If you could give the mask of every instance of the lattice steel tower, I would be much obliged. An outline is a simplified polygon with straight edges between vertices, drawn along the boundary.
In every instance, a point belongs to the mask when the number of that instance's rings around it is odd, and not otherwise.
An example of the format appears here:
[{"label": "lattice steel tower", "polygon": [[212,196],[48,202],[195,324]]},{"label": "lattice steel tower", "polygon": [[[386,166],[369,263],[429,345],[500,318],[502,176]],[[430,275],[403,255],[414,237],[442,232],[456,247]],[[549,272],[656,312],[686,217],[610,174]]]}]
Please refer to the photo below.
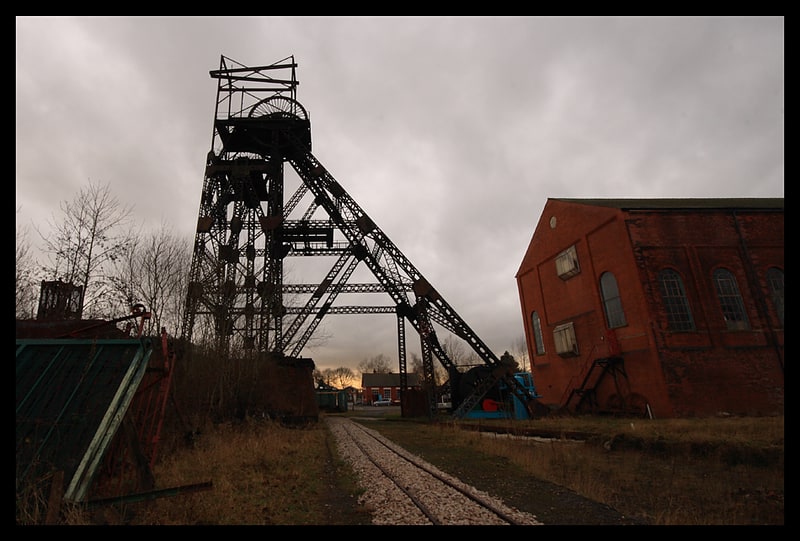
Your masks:
[{"label": "lattice steel tower", "polygon": [[[525,403],[535,399],[524,389],[518,388],[510,372],[312,154],[310,120],[307,111],[297,100],[296,64],[292,56],[268,66],[246,67],[222,55],[219,69],[209,73],[218,83],[212,145],[206,163],[182,333],[187,344],[199,333],[222,351],[237,350],[297,357],[325,315],[339,313],[396,313],[401,387],[406,388],[405,320],[419,333],[425,377],[432,376],[434,354],[448,371],[456,369],[437,338],[434,322],[465,342],[490,369],[482,381],[475,382],[475,390],[453,413],[458,417],[470,410],[501,378]],[[292,256],[335,256],[335,262],[320,281],[312,284],[284,284],[283,259]],[[390,307],[332,305],[341,292],[386,292],[394,302]],[[351,284],[347,282],[361,262],[379,282],[374,284]],[[299,186],[287,199],[285,192],[285,163],[299,176]],[[309,295],[306,301],[296,306],[286,306],[286,294]],[[297,207],[305,200],[310,200],[304,212]],[[315,212],[328,214],[324,219],[314,219]],[[430,396],[431,411],[435,410],[435,396]]]}]

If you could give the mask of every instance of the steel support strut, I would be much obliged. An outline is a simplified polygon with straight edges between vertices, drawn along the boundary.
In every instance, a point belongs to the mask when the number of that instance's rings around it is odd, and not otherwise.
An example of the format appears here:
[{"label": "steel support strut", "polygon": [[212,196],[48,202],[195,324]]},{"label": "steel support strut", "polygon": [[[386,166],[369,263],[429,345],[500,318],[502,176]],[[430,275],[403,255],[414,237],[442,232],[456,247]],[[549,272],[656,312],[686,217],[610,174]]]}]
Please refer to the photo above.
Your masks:
[{"label": "steel support strut", "polygon": [[[323,317],[331,313],[384,313],[377,307],[364,307],[362,311],[332,306],[340,292],[354,290],[347,282],[359,262],[363,262],[380,284],[370,289],[390,295],[397,315],[401,381],[406,382],[405,335],[403,323],[407,319],[420,336],[425,381],[435,382],[432,358],[436,356],[447,371],[458,370],[439,341],[434,322],[465,342],[491,370],[492,377],[483,382],[453,413],[459,417],[477,403],[489,389],[501,379],[526,403],[533,399],[525,389],[518,388],[510,371],[312,154],[310,121],[304,108],[296,100],[295,62],[291,57],[268,66],[246,67],[222,56],[219,69],[209,73],[219,81],[211,150],[207,162],[182,332],[183,339],[189,343],[198,318],[211,322],[221,352],[233,345],[257,352],[290,350],[293,357],[299,354]],[[338,255],[338,259],[321,283],[314,285],[307,303],[299,309],[285,306],[283,295],[290,289],[283,283],[283,259],[291,255]],[[284,163],[289,163],[302,182],[284,205]],[[300,220],[288,219],[306,195],[314,198]],[[326,222],[311,219],[318,208],[329,216]],[[436,411],[435,393],[429,393],[431,412]],[[292,71],[288,77],[275,76],[279,70]],[[334,230],[344,236],[345,242],[334,240]],[[287,315],[295,316],[289,325],[282,324]]]}]

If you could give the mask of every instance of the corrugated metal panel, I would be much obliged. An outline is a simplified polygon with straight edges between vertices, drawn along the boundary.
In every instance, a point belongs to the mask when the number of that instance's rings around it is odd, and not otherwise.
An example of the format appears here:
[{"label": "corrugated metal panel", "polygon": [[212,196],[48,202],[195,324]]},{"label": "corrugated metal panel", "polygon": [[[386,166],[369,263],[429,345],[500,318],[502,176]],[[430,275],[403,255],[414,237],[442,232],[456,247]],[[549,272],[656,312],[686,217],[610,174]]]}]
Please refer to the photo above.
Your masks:
[{"label": "corrugated metal panel", "polygon": [[149,339],[46,340],[31,340],[17,339],[16,344],[16,478],[18,488],[58,469],[64,472],[65,500],[83,501],[93,477],[144,375],[153,348]]}]

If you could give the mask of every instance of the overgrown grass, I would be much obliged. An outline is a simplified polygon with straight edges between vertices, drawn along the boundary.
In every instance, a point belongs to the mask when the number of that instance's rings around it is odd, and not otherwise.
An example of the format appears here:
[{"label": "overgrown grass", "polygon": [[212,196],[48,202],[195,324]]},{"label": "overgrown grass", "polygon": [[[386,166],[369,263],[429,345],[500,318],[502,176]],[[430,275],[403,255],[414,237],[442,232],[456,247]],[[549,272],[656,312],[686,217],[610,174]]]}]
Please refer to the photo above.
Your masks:
[{"label": "overgrown grass", "polygon": [[[465,430],[457,423],[396,418],[368,421],[368,425],[436,465],[481,488],[480,483],[492,482],[492,492],[504,490],[522,504],[532,497],[519,472],[563,486],[651,525],[782,525],[784,521],[784,422],[782,417],[691,420],[638,420],[605,418],[557,418],[532,421],[497,422],[495,426],[518,431],[526,427],[563,434],[583,433],[582,443],[566,439],[537,442]],[[356,503],[361,491],[354,473],[336,455],[332,437],[322,422],[299,428],[285,427],[271,421],[249,421],[204,426],[191,446],[173,444],[155,467],[156,490],[212,482],[212,488],[146,501],[88,509],[73,506],[62,509],[63,524],[188,525],[332,525],[369,524],[369,514]],[[40,523],[46,500],[28,493],[35,512],[21,518],[18,498],[18,524]],[[480,477],[481,469],[492,474]]]},{"label": "overgrown grass", "polygon": [[[355,502],[359,490],[353,482],[354,476],[332,452],[334,446],[330,435],[322,423],[296,428],[285,427],[275,422],[261,420],[221,424],[205,427],[191,445],[174,451],[162,459],[155,469],[156,490],[211,484],[210,489],[195,491],[176,491],[176,495],[132,503],[108,505],[92,509],[76,506],[64,510],[63,522],[69,524],[146,525],[307,525],[369,522],[369,516],[358,509]],[[331,501],[337,502],[345,512],[331,508]]]},{"label": "overgrown grass", "polygon": [[[515,432],[533,428],[549,434],[583,434],[583,440],[515,438],[460,428],[458,423],[439,423],[437,436],[426,442],[419,431],[431,431],[418,423],[382,422],[368,424],[400,444],[419,454],[446,471],[459,474],[462,463],[458,453],[435,452],[434,448],[447,446],[504,458],[513,466],[506,473],[511,477],[515,469],[568,488],[587,498],[607,504],[628,516],[634,516],[649,524],[666,525],[731,525],[784,524],[784,418],[750,418],[671,420],[588,418],[557,418],[532,421],[497,422],[492,426]],[[470,421],[465,424],[482,424]]]},{"label": "overgrown grass", "polygon": [[327,433],[324,427],[287,428],[273,422],[262,421],[218,425],[199,438],[195,448],[178,452],[159,466],[156,476],[160,485],[169,486],[212,481],[213,490],[158,500],[133,513],[130,522],[136,524],[288,525],[320,524],[320,511],[328,497],[333,464],[328,452]]}]

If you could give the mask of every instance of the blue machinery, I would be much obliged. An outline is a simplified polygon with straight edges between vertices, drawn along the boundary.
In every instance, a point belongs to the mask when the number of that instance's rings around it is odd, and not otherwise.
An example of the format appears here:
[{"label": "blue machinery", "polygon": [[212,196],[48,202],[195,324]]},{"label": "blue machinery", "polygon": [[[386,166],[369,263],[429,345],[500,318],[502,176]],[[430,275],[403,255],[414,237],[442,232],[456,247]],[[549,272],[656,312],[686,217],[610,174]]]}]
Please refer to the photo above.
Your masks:
[{"label": "blue machinery", "polygon": [[[494,387],[477,403],[471,409],[464,413],[463,418],[470,419],[509,419],[522,420],[532,418],[528,405],[521,400],[520,395],[524,396],[529,395],[535,398],[539,397],[535,389],[532,373],[528,372],[518,372],[512,375],[517,388],[524,389],[525,393],[514,392],[509,386],[506,379],[500,379]],[[458,377],[459,394],[463,396],[469,395],[471,388],[482,375],[484,367],[477,367]]]}]

